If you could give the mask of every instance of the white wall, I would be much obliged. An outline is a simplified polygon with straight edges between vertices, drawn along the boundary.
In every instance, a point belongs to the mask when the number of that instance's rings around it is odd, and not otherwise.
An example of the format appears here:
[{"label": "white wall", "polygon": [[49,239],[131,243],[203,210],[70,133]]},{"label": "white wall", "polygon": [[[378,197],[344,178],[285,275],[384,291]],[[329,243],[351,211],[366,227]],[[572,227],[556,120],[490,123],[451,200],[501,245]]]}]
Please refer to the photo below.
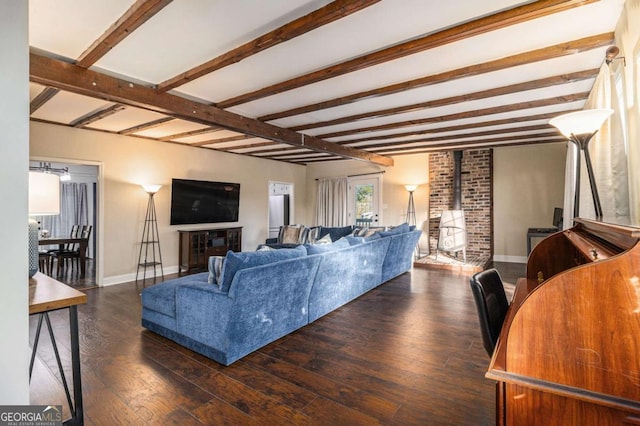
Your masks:
[{"label": "white wall", "polygon": [[554,207],[563,207],[564,191],[564,174],[567,148],[565,143],[552,143],[546,144],[494,148],[494,260],[512,262],[526,263],[526,234],[528,228],[543,227],[551,227]]},{"label": "white wall", "polygon": [[408,184],[421,184],[414,193],[414,202],[416,213],[416,222],[419,227],[423,221],[428,219],[428,206],[429,194],[427,182],[429,173],[428,154],[394,156],[394,167],[383,167],[360,161],[350,160],[320,163],[314,163],[307,166],[307,183],[308,203],[306,224],[315,224],[315,208],[316,196],[315,179],[326,177],[352,175],[384,171],[382,178],[383,185],[382,190],[382,216],[381,225],[395,225],[405,221],[409,195],[403,185]]},{"label": "white wall", "polygon": [[29,131],[28,40],[28,1],[0,0],[0,61],[2,68],[0,75],[0,126],[2,133],[0,144],[0,157],[4,161],[1,170],[0,200],[4,203],[1,212],[0,240],[4,243],[0,264],[1,277],[0,282],[0,344],[2,351],[0,366],[0,405],[29,405],[28,366],[29,362],[28,329],[28,264],[27,227]]},{"label": "white wall", "polygon": [[[155,196],[163,264],[165,273],[177,271],[178,259],[178,229],[243,226],[243,250],[253,250],[268,237],[268,181],[292,182],[295,187],[295,214],[305,218],[306,212],[305,180],[306,171],[304,166],[231,154],[174,144],[40,123],[31,122],[31,153],[32,157],[61,158],[102,163],[104,176],[104,233],[102,241],[104,253],[104,284],[129,281],[135,278],[136,267],[148,198],[140,186],[144,183],[155,183],[164,185]],[[235,223],[200,225],[170,226],[170,184],[173,177],[191,179],[235,182],[241,184],[239,221]]]}]

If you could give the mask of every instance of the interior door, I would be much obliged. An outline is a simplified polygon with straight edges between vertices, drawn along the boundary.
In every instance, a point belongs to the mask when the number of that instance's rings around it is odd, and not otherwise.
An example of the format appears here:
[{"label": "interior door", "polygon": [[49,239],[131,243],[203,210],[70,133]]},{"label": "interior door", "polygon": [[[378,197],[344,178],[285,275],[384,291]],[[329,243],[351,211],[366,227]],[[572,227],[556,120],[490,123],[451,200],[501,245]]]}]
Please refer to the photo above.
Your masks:
[{"label": "interior door", "polygon": [[349,211],[349,219],[350,223],[360,226],[379,226],[382,222],[380,207],[381,203],[381,175],[366,175],[366,176],[349,177],[349,201],[348,205]]}]

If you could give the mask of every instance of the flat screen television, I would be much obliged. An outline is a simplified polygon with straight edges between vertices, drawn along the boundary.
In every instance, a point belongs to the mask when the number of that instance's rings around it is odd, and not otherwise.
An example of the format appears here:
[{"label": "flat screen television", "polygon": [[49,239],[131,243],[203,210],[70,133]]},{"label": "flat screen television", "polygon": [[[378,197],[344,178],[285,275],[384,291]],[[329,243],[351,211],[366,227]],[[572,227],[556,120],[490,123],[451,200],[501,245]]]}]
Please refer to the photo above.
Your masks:
[{"label": "flat screen television", "polygon": [[234,183],[191,180],[173,178],[172,183],[170,225],[230,222],[238,222],[239,207],[240,184]]}]

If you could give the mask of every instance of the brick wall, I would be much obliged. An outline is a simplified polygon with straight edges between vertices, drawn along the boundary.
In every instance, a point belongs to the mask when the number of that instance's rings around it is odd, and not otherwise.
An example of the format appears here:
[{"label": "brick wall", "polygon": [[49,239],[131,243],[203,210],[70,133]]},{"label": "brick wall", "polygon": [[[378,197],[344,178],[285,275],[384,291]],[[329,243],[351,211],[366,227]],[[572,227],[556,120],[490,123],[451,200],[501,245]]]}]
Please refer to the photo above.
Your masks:
[{"label": "brick wall", "polygon": [[[493,254],[492,193],[492,150],[464,150],[462,157],[462,208],[465,212],[468,242],[467,247],[467,257],[483,257],[491,258]],[[430,188],[429,217],[429,235],[430,251],[435,254],[437,244],[439,220],[442,211],[453,209],[454,162],[453,152],[439,152],[430,154],[429,159],[429,184]]]}]

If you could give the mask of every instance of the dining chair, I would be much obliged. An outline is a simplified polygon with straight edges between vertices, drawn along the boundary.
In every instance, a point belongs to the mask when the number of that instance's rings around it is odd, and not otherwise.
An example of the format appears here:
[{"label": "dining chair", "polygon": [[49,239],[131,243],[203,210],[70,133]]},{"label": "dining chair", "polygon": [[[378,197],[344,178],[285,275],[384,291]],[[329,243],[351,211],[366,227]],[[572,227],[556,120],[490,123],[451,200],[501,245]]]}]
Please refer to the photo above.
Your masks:
[{"label": "dining chair", "polygon": [[509,306],[504,287],[503,282],[497,270],[492,268],[475,274],[471,278],[470,283],[476,306],[480,324],[484,348],[490,356],[492,356]]},{"label": "dining chair", "polygon": [[[68,263],[72,268],[75,262],[76,265],[80,256],[80,244],[77,242],[65,244],[65,249],[51,252],[52,256],[56,259],[57,263],[56,270],[57,275],[59,276]],[[84,238],[88,239],[92,229],[92,225],[83,225],[80,231],[79,225],[73,225],[70,237],[73,238]]]},{"label": "dining chair", "polygon": [[53,261],[52,256],[49,252],[45,251],[39,251],[39,270],[43,273],[50,276],[52,273],[52,267]]}]

